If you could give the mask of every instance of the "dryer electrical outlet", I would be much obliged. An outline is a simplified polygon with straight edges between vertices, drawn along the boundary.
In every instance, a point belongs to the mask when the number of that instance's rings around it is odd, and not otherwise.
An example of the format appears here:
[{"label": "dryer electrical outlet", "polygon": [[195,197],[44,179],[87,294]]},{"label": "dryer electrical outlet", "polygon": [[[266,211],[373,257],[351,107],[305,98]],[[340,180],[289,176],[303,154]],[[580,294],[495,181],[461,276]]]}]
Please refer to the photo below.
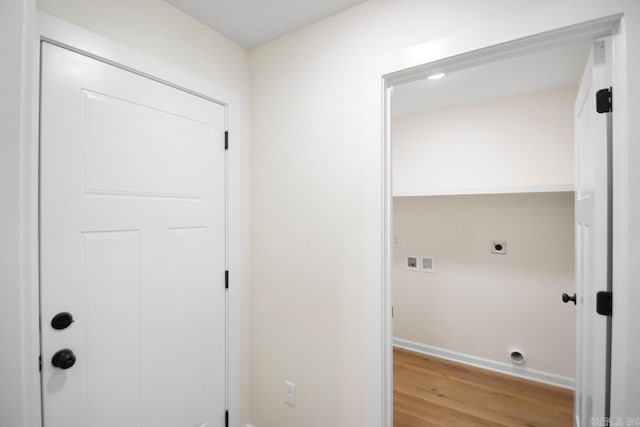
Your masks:
[{"label": "dryer electrical outlet", "polygon": [[507,252],[507,242],[505,241],[500,241],[496,240],[491,242],[491,253],[496,254],[506,254]]}]

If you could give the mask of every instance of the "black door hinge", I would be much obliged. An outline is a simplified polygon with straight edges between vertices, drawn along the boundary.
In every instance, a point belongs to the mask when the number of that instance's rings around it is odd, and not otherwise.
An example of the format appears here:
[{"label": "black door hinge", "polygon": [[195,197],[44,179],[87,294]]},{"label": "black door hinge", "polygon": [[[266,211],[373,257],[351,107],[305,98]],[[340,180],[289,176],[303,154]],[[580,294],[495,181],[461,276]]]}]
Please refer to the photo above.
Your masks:
[{"label": "black door hinge", "polygon": [[604,291],[599,291],[596,295],[596,310],[598,314],[605,316],[612,316],[612,292]]},{"label": "black door hinge", "polygon": [[225,272],[225,289],[228,289],[229,287],[229,272],[227,269]]},{"label": "black door hinge", "polygon": [[225,427],[229,427],[229,412],[230,411],[226,410],[225,415]]},{"label": "black door hinge", "polygon": [[43,371],[42,370],[42,355],[39,355],[39,372]]},{"label": "black door hinge", "polygon": [[612,88],[598,90],[596,93],[596,111],[599,113],[605,113],[612,112]]},{"label": "black door hinge", "polygon": [[228,150],[229,142],[229,132],[227,131],[225,131],[225,150]]}]

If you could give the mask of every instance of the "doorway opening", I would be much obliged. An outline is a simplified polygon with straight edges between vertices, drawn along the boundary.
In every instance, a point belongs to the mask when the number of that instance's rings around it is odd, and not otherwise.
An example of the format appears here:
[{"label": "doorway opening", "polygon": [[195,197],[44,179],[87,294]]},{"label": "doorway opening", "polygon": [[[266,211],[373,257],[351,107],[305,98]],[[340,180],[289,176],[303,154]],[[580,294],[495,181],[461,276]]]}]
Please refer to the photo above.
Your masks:
[{"label": "doorway opening", "polygon": [[[595,313],[593,275],[607,277],[601,291],[611,291],[610,208],[610,115],[596,112],[596,91],[611,86],[611,43],[601,34],[590,34],[477,58],[433,64],[422,72],[398,77],[386,92],[391,101],[388,122],[391,159],[389,229],[389,276],[393,306],[392,328],[395,426],[431,425],[434,419],[447,419],[450,425],[494,425],[513,419],[532,425],[565,425],[608,414],[609,318]],[[583,227],[584,197],[596,200],[597,219]],[[603,138],[594,142],[585,135],[594,130]],[[589,117],[580,116],[589,107]]]}]

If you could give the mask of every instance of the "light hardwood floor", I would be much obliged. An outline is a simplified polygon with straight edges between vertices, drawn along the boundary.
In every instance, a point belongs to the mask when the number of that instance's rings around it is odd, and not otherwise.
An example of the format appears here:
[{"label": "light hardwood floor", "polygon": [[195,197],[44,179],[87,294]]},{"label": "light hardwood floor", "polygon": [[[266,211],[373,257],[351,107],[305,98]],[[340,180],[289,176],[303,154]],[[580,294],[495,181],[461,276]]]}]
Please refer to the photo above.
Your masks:
[{"label": "light hardwood floor", "polygon": [[443,360],[401,350],[394,350],[394,427],[430,427],[435,426],[452,427],[507,426],[552,427],[559,426],[568,427],[572,425],[573,398],[572,391]]}]

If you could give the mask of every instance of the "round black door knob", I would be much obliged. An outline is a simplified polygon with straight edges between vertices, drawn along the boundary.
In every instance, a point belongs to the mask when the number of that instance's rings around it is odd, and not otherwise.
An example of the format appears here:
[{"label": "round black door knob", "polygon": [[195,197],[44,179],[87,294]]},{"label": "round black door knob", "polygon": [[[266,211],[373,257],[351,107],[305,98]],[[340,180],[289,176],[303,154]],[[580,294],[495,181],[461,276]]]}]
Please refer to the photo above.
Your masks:
[{"label": "round black door knob", "polygon": [[76,357],[72,350],[68,349],[62,349],[55,353],[52,358],[51,362],[53,366],[62,369],[69,369],[74,365],[76,361]]},{"label": "round black door knob", "polygon": [[567,302],[572,301],[576,306],[576,295],[574,292],[573,296],[569,296],[569,295],[565,293],[564,292],[562,296],[562,301],[565,303],[569,303]]},{"label": "round black door knob", "polygon": [[51,325],[54,329],[58,330],[62,330],[68,328],[74,321],[73,317],[70,313],[66,312],[62,312],[57,314],[53,317],[51,321]]}]

